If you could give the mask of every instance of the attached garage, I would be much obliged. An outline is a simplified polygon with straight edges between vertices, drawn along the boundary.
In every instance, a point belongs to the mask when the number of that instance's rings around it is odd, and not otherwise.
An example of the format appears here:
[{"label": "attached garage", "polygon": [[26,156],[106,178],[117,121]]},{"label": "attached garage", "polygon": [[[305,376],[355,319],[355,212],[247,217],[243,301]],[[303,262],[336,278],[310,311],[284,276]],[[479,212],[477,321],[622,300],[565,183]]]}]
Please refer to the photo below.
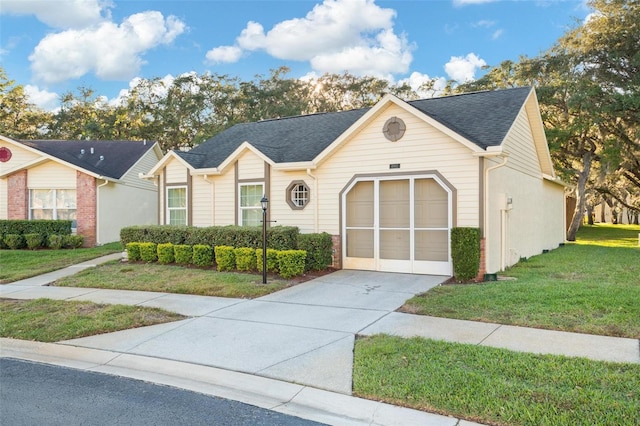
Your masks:
[{"label": "attached garage", "polygon": [[526,87],[503,90],[480,92],[406,102],[388,94],[371,108],[340,112],[297,116],[236,125],[218,134],[188,152],[171,151],[144,177],[156,180],[159,190],[160,224],[172,223],[166,208],[172,188],[183,188],[182,224],[198,226],[251,225],[245,218],[255,209],[260,209],[258,196],[246,198],[248,187],[269,198],[268,219],[280,225],[297,226],[303,233],[326,232],[333,236],[334,267],[410,273],[451,275],[450,235],[452,227],[476,227],[482,230],[484,253],[481,273],[493,273],[512,265],[520,259],[554,248],[564,241],[564,188],[555,178],[534,89]]},{"label": "attached garage", "polygon": [[423,273],[443,275],[450,275],[452,271],[449,249],[450,231],[453,225],[453,191],[438,175],[425,173],[416,175],[390,175],[375,177],[355,177],[341,194],[343,219],[342,246],[346,248],[344,258],[344,267],[350,269],[362,269],[395,272]]}]

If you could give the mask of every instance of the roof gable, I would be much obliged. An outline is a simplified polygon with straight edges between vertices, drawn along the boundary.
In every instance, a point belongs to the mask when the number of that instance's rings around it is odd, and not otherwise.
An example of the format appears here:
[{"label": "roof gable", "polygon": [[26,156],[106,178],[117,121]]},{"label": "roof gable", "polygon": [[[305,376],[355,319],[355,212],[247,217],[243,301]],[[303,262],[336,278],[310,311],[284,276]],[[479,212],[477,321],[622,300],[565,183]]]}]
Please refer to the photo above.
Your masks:
[{"label": "roof gable", "polygon": [[80,169],[84,170],[95,176],[116,179],[120,179],[142,156],[156,145],[154,142],[129,141],[72,141],[50,140],[19,140],[18,143],[45,154],[52,159],[56,159]]}]

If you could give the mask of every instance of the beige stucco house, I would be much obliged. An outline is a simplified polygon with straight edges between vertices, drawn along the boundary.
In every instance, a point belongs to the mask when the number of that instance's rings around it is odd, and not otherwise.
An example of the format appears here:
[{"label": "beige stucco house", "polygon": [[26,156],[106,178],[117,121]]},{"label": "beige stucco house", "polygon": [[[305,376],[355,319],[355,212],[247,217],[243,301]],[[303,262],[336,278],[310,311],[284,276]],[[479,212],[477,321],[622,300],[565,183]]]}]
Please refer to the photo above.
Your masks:
[{"label": "beige stucco house", "polygon": [[157,143],[125,141],[84,141],[16,140],[0,135],[0,219],[71,219],[77,233],[85,237],[85,247],[119,240],[120,229],[125,226],[157,223],[157,189],[153,183],[139,179],[139,174],[152,168],[163,156]]},{"label": "beige stucco house", "polygon": [[262,211],[259,203],[264,193],[269,199],[268,220],[297,227],[304,233],[328,231],[334,238],[334,265],[341,268],[451,275],[450,230],[454,227],[480,227],[483,234],[483,272],[495,273],[525,258],[559,246],[565,239],[564,188],[555,177],[534,89],[516,88],[405,102],[389,94],[371,108],[342,112],[290,117],[236,125],[187,152],[171,151],[144,176],[159,185],[159,223],[201,226],[226,225],[260,225]]}]

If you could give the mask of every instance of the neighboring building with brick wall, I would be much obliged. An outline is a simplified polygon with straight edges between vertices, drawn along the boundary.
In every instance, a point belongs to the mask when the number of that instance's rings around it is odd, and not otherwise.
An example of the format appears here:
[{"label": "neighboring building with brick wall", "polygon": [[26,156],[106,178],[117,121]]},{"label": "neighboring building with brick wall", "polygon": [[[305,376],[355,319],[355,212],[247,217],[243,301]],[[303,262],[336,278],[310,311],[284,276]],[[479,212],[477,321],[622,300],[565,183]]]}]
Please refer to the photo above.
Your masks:
[{"label": "neighboring building with brick wall", "polygon": [[525,258],[559,246],[565,239],[564,185],[556,179],[534,89],[525,87],[405,102],[389,94],[371,108],[340,112],[290,117],[239,124],[216,135],[189,151],[170,151],[145,177],[158,183],[159,223],[200,226],[258,225],[262,215],[260,201],[264,194],[269,199],[268,219],[280,225],[297,226],[303,233],[326,232],[332,235],[334,266],[340,268],[445,275],[453,274],[449,235],[453,227],[474,227],[482,230],[480,279],[504,269]]},{"label": "neighboring building with brick wall", "polygon": [[162,158],[162,152],[156,143],[137,141],[34,141],[16,140],[0,135],[0,219],[72,219],[75,232],[84,236],[85,246],[93,246],[119,240],[120,229],[126,226],[157,223],[157,187],[152,183],[139,178],[139,174],[147,171]]}]

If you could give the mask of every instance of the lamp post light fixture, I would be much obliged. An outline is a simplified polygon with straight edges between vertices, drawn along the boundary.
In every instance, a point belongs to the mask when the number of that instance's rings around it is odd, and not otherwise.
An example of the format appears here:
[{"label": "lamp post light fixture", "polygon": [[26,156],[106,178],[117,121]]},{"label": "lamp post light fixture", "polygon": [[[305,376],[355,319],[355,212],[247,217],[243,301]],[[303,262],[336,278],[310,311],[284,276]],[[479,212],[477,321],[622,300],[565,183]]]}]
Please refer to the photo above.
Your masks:
[{"label": "lamp post light fixture", "polygon": [[260,202],[261,203],[263,214],[262,222],[263,226],[262,256],[262,272],[263,276],[262,283],[265,284],[267,283],[267,211],[269,199],[264,194]]}]

